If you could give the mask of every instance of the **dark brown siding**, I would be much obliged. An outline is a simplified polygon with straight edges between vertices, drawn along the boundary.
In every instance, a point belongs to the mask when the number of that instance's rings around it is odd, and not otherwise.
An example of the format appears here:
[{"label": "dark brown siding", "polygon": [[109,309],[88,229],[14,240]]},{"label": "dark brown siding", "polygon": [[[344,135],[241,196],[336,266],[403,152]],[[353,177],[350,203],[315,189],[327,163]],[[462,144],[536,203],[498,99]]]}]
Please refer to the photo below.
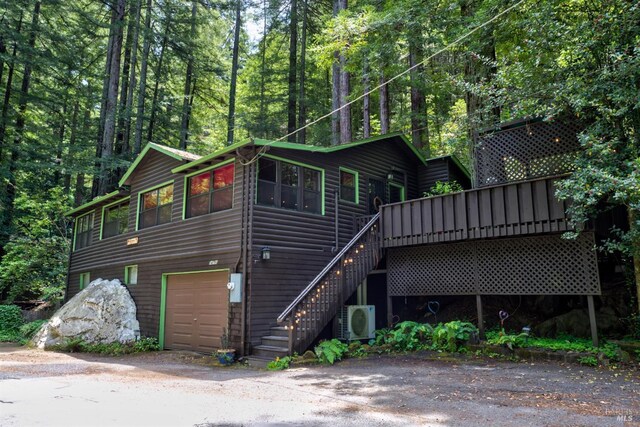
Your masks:
[{"label": "dark brown siding", "polygon": [[419,191],[420,195],[430,190],[434,186],[437,181],[445,182],[454,180],[460,184],[464,190],[471,187],[471,183],[470,179],[460,168],[450,156],[427,160],[427,165],[418,165],[418,172]]},{"label": "dark brown siding", "polygon": [[[420,161],[412,154],[407,152],[403,141],[393,140],[374,142],[332,153],[310,153],[305,151],[270,149],[268,154],[325,169],[325,215],[318,215],[256,205],[253,209],[252,251],[255,260],[252,266],[250,305],[250,337],[253,345],[259,344],[261,336],[267,334],[269,327],[275,326],[276,318],[309,283],[333,257],[333,249],[335,245],[335,193],[339,185],[339,167],[345,167],[359,172],[359,204],[339,201],[339,246],[343,247],[354,235],[354,215],[368,215],[367,178],[372,177],[384,180],[391,168],[405,173],[405,185],[407,199],[417,198],[418,194],[417,166]],[[261,261],[256,258],[264,246],[271,247],[271,261]]]},{"label": "dark brown siding", "polygon": [[[123,279],[125,266],[136,264],[139,269],[138,284],[130,287],[132,296],[136,302],[142,335],[157,336],[160,317],[161,278],[163,273],[225,269],[235,271],[240,259],[241,235],[241,215],[243,191],[242,183],[243,167],[237,162],[235,172],[233,209],[227,210],[182,221],[182,213],[184,190],[184,175],[173,174],[169,171],[182,163],[151,149],[135,171],[131,185],[131,196],[128,233],[99,241],[102,206],[114,200],[96,206],[92,245],[72,253],[70,270],[68,299],[78,292],[79,273],[90,272],[92,280],[100,277],[108,279]],[[174,198],[171,223],[135,231],[138,196],[138,192],[170,180],[174,180]],[[230,312],[232,341],[239,347],[241,328],[240,304],[231,304]],[[139,244],[127,246],[126,240],[138,236]]]}]

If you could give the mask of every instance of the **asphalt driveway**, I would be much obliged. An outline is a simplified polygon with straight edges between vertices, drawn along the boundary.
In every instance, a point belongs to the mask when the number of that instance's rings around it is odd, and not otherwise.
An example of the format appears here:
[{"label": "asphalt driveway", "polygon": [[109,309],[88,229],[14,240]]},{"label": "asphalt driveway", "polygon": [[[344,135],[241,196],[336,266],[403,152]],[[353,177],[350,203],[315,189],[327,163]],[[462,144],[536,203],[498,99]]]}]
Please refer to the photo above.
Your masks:
[{"label": "asphalt driveway", "polygon": [[211,366],[209,359],[195,354],[176,352],[164,352],[116,357],[55,353],[4,346],[0,348],[0,426],[199,426],[222,425],[341,425],[520,426],[605,426],[640,425],[640,374],[634,369],[600,369],[550,363],[522,363],[441,356],[425,353],[344,361],[334,366],[306,366],[279,372],[270,372],[241,367],[226,368]]}]

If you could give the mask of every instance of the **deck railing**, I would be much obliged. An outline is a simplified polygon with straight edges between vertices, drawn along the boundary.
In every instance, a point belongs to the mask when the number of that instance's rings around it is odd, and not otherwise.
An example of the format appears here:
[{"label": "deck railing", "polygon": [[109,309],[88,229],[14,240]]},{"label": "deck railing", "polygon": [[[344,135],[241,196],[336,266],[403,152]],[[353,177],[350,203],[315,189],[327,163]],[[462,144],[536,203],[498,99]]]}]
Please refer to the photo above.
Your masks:
[{"label": "deck railing", "polygon": [[450,194],[413,200],[381,206],[382,237],[383,248],[483,238],[501,237],[566,231],[569,227],[566,212],[566,203],[555,198],[555,184],[561,177],[546,178],[487,187]]},{"label": "deck railing", "polygon": [[289,332],[289,353],[305,351],[323,329],[338,312],[340,308],[371,270],[375,268],[381,256],[381,250],[379,228],[379,222],[380,212],[372,217],[368,223],[354,237],[283,312],[278,318],[278,324],[284,324]]}]

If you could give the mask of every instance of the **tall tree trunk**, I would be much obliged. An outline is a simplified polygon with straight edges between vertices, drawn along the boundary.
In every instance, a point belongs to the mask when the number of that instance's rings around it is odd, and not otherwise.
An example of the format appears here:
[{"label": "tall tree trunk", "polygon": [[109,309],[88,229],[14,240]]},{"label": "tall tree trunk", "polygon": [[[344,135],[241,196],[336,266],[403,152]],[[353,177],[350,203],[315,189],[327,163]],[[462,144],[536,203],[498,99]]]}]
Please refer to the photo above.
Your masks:
[{"label": "tall tree trunk", "polygon": [[[299,101],[298,126],[302,128],[306,123],[306,95],[305,91],[306,57],[307,30],[308,22],[308,0],[303,0],[302,28],[301,47],[299,74]],[[298,133],[298,142],[302,144],[306,144],[306,129],[301,129]]]},{"label": "tall tree trunk", "polygon": [[0,260],[4,254],[4,247],[10,238],[13,222],[17,184],[16,174],[18,167],[20,152],[26,120],[25,116],[28,104],[28,98],[31,80],[33,57],[32,53],[35,48],[35,44],[39,29],[39,22],[41,2],[37,0],[34,6],[28,40],[28,44],[29,48],[25,55],[25,63],[17,112],[14,140],[11,149],[11,153],[8,165],[8,178],[4,196],[4,213],[0,227]]},{"label": "tall tree trunk", "polygon": [[102,147],[100,159],[100,168],[98,185],[95,196],[106,194],[110,189],[111,170],[113,167],[113,154],[116,120],[116,115],[118,96],[118,89],[120,78],[120,67],[126,4],[126,0],[117,0],[117,3],[113,5],[113,14],[112,25],[114,29],[112,48],[108,53],[111,57],[108,91],[106,105],[104,132],[102,140]]},{"label": "tall tree trunk", "polygon": [[[7,82],[5,91],[2,108],[0,115],[0,163],[3,159],[4,155],[5,138],[8,119],[8,115],[12,90],[14,72],[17,54],[17,39],[13,45],[12,53],[8,68]],[[23,14],[21,13],[15,33],[19,34],[22,28]]]},{"label": "tall tree trunk", "polygon": [[[333,112],[331,118],[331,145],[338,145],[340,142],[340,113],[338,110],[340,107],[340,56],[337,50],[334,54],[334,61],[332,65],[332,110]],[[333,7],[333,16],[336,17],[340,10],[340,0],[334,0]]]},{"label": "tall tree trunk", "polygon": [[152,32],[151,23],[152,7],[153,3],[152,0],[147,0],[146,7],[144,40],[140,71],[140,79],[137,106],[136,119],[136,124],[134,144],[133,155],[139,154],[141,150],[145,103],[146,97],[146,87],[148,63],[148,58],[150,50]]},{"label": "tall tree trunk", "polygon": [[172,15],[168,12],[167,20],[163,37],[161,44],[159,57],[155,73],[155,79],[150,116],[147,134],[147,139],[150,143],[153,139],[153,135],[157,110],[157,106],[159,94],[159,87],[162,76],[162,69],[165,51],[167,47]]},{"label": "tall tree trunk", "polygon": [[54,181],[55,185],[59,185],[63,184],[60,181],[62,177],[61,169],[62,167],[62,160],[64,145],[64,140],[66,129],[66,121],[68,110],[68,91],[65,95],[61,112],[60,117],[60,121],[58,129],[58,144],[56,152],[56,163],[54,175]]},{"label": "tall tree trunk", "polygon": [[240,32],[242,24],[241,18],[242,6],[242,0],[236,0],[236,11],[234,37],[234,41],[232,57],[232,62],[231,77],[229,99],[229,105],[227,137],[227,142],[229,145],[234,143],[235,113],[235,107],[239,58],[239,54]]},{"label": "tall tree trunk", "polygon": [[414,35],[409,35],[409,67],[415,67],[410,73],[411,97],[411,126],[412,144],[417,148],[422,149],[427,157],[430,157],[428,134],[428,126],[426,114],[426,100],[423,87],[424,72],[424,68],[421,64],[423,55],[421,38]]},{"label": "tall tree trunk", "polygon": [[260,121],[259,125],[263,127],[263,131],[262,136],[266,138],[268,137],[266,122],[266,111],[265,88],[266,64],[267,34],[267,15],[268,11],[267,6],[267,1],[263,0],[263,28],[261,46],[261,63],[260,86],[260,110],[259,115]]},{"label": "tall tree trunk", "polygon": [[2,84],[2,80],[4,73],[4,58],[5,56],[7,51],[6,46],[4,42],[4,38],[0,35],[0,85]]},{"label": "tall tree trunk", "polygon": [[138,51],[138,45],[140,25],[141,9],[141,0],[137,0],[135,6],[135,15],[134,19],[132,40],[131,69],[128,79],[126,99],[123,115],[124,128],[122,132],[123,136],[122,152],[127,156],[130,156],[131,146],[130,142],[131,128],[132,105],[134,94],[134,90],[136,83],[136,71]]},{"label": "tall tree trunk", "polygon": [[122,64],[119,105],[117,113],[117,132],[114,153],[119,156],[126,152],[125,143],[124,138],[125,140],[125,114],[129,91],[129,82],[133,41],[133,35],[135,23],[135,16],[130,13],[127,26],[126,37],[124,45],[124,56]]},{"label": "tall tree trunk", "polygon": [[[194,47],[192,44],[189,49],[185,80],[182,114],[180,138],[180,148],[186,151],[189,132],[189,124],[191,111],[192,99],[193,95],[191,91],[192,89],[192,81],[194,61]],[[192,1],[191,30],[190,37],[192,41],[195,41],[196,33],[197,1]]]},{"label": "tall tree trunk", "polygon": [[363,134],[364,138],[369,138],[371,135],[371,126],[370,103],[370,95],[367,93],[370,91],[369,74],[369,69],[368,64],[365,58],[363,65],[363,89],[364,93],[363,104]]},{"label": "tall tree trunk", "polygon": [[[341,106],[340,115],[340,142],[343,144],[352,141],[351,115],[351,106],[346,104],[349,102],[350,86],[350,74],[346,70],[346,58],[341,54],[339,59],[340,63],[340,108]],[[348,0],[339,0],[339,10],[346,10],[348,6]]]},{"label": "tall tree trunk", "polygon": [[290,23],[289,30],[290,34],[289,55],[288,88],[288,110],[287,133],[291,133],[288,138],[289,142],[296,142],[296,135],[292,133],[296,131],[296,116],[297,112],[296,102],[297,92],[296,88],[297,68],[297,48],[298,38],[297,33],[298,25],[297,4],[297,0],[291,0],[290,19]]},{"label": "tall tree trunk", "polygon": [[390,116],[389,99],[389,95],[388,84],[385,84],[386,80],[383,73],[380,77],[379,102],[379,114],[381,130],[381,134],[385,134],[389,133],[390,127]]},{"label": "tall tree trunk", "polygon": [[70,191],[71,179],[71,173],[70,168],[74,165],[75,161],[76,147],[78,119],[79,107],[80,107],[78,98],[74,103],[70,126],[70,131],[69,148],[66,160],[62,163],[65,165],[65,171],[63,185],[65,195],[68,196]]}]

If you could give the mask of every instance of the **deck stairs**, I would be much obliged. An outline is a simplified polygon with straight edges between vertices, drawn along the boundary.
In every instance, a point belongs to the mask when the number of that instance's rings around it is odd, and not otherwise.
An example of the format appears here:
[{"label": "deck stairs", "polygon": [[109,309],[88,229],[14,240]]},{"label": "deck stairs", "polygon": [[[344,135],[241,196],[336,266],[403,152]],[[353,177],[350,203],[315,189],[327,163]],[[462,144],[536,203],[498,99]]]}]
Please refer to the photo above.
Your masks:
[{"label": "deck stairs", "polygon": [[271,328],[270,334],[263,337],[260,345],[254,347],[250,362],[258,366],[261,360],[269,360],[290,355],[296,352],[301,354],[310,346],[320,333],[332,320],[346,301],[363,281],[371,271],[375,269],[382,256],[380,225],[380,212],[371,218],[367,223],[309,284],[280,315],[277,320],[279,326]]}]

